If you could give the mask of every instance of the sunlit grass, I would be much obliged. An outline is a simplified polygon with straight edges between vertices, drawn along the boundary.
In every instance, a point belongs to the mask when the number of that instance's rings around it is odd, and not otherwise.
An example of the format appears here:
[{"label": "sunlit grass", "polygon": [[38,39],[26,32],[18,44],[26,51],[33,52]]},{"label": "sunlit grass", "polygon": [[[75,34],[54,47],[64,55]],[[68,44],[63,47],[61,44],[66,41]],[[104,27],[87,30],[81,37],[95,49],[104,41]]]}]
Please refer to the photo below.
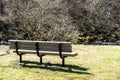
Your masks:
[{"label": "sunlit grass", "polygon": [[[8,46],[0,46],[0,80],[120,80],[120,46],[103,46],[85,45],[73,45],[73,51],[78,53],[78,56],[74,57],[70,57],[66,58],[66,67],[62,67],[61,64],[61,59],[57,56],[47,56],[43,57],[43,60],[44,64],[42,65],[35,64],[31,63],[21,64],[19,62],[19,57],[14,53],[12,53],[11,49],[10,51]],[[39,58],[35,55],[24,55],[23,58],[23,60],[30,61],[39,62]]]}]

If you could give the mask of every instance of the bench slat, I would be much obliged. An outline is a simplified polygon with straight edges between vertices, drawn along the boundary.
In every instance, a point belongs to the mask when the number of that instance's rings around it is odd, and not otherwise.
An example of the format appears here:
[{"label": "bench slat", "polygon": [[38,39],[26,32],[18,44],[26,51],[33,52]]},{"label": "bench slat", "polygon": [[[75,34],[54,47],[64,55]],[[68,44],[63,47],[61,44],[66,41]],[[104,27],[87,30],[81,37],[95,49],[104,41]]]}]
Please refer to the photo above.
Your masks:
[{"label": "bench slat", "polygon": [[[47,51],[39,51],[40,54],[45,55],[54,55],[59,56],[59,52]],[[34,50],[18,50],[18,52],[22,53],[26,54],[24,53],[36,54],[36,51]],[[65,56],[76,56],[77,54],[78,53],[70,52],[62,52],[62,55]],[[16,52],[15,50],[14,52]]]},{"label": "bench slat", "polygon": [[26,42],[33,43],[39,42],[37,43],[58,43],[56,44],[60,43],[65,44],[63,43],[67,44],[65,43],[70,44],[72,43],[70,42],[62,42],[58,41],[60,42],[56,41],[38,41],[26,40],[9,40],[9,42],[17,42],[15,41],[20,42],[24,42],[22,43]]},{"label": "bench slat", "polygon": [[[52,48],[54,47],[49,48],[51,47],[47,48],[48,47],[44,48],[46,47],[40,47],[39,51],[40,50],[45,51],[58,51],[59,53],[59,49],[57,48]],[[31,47],[22,47],[18,49],[30,50],[35,50],[35,48]],[[62,48],[62,52],[71,52],[71,49],[69,48]]]},{"label": "bench slat", "polygon": [[[60,43],[47,43],[36,42],[37,43],[39,43],[40,46],[46,46],[51,45],[52,46],[56,46]],[[19,45],[34,45],[35,43],[35,42],[22,42],[18,42]],[[61,42],[63,46],[70,46],[72,44],[68,43],[63,43]],[[10,45],[14,44],[16,42],[10,42]]]}]

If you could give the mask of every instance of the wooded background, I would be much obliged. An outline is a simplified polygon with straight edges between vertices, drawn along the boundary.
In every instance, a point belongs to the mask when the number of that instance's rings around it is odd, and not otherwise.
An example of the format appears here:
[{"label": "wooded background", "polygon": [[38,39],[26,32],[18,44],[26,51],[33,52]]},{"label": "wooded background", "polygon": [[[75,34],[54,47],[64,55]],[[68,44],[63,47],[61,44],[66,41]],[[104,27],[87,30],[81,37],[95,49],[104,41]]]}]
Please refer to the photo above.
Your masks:
[{"label": "wooded background", "polygon": [[94,43],[98,41],[105,42],[115,42],[120,40],[120,0],[0,0],[0,41],[3,40],[7,41],[9,39],[26,39],[31,40],[60,41],[70,41],[74,43],[82,43],[86,44],[90,43]]}]

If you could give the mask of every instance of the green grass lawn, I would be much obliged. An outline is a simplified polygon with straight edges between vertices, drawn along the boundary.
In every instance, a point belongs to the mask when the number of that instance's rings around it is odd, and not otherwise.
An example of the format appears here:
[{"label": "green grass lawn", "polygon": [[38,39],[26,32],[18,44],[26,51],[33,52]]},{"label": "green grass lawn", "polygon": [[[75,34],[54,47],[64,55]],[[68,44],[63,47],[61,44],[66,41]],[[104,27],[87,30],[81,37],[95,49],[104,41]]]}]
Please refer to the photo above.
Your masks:
[{"label": "green grass lawn", "polygon": [[39,62],[39,58],[35,55],[25,55],[23,56],[23,60],[29,61],[33,61],[34,63],[30,63],[20,64],[19,61],[19,57],[14,53],[11,50],[10,51],[8,46],[0,46],[0,80],[120,80],[120,46],[103,46],[85,45],[73,45],[73,50],[74,52],[78,52],[78,56],[74,57],[70,57],[66,58],[66,67],[62,67],[61,64],[61,59],[57,56],[47,56],[43,57],[43,61],[44,63],[43,65],[39,65],[35,63],[35,62]]}]

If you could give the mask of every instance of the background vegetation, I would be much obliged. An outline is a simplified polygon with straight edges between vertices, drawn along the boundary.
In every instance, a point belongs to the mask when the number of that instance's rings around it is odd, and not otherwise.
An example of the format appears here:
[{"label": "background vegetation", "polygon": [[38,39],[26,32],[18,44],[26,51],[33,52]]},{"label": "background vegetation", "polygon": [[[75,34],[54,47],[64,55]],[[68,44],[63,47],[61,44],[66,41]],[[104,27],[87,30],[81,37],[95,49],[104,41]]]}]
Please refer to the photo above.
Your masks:
[{"label": "background vegetation", "polygon": [[95,43],[96,41],[100,41],[105,42],[103,41],[114,42],[120,40],[120,1],[118,0],[0,0],[0,40],[17,39],[21,39],[40,40],[45,40],[64,41],[71,41],[74,43]]}]

